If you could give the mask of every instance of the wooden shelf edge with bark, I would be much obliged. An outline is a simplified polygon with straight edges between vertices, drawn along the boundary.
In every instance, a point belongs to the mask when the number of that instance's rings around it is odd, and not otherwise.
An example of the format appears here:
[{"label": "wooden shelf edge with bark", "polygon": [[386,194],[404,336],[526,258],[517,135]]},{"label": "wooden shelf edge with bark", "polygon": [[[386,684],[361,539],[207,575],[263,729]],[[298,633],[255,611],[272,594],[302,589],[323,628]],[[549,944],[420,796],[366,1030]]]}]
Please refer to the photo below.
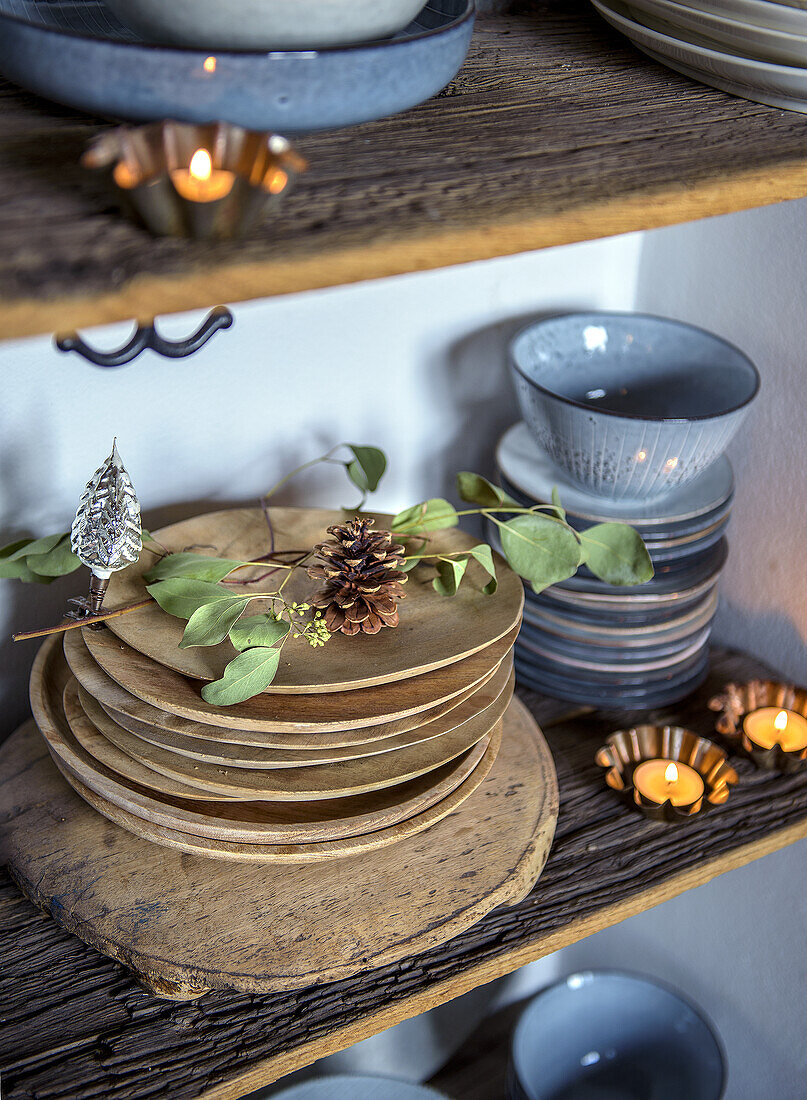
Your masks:
[{"label": "wooden shelf edge with bark", "polygon": [[300,138],[298,144],[313,166],[278,214],[247,241],[214,245],[155,239],[120,216],[101,179],[77,166],[80,153],[102,124],[0,84],[0,340],[346,284],[459,264],[698,219],[807,195],[807,162],[803,116],[751,103],[696,84],[647,59],[601,21],[584,0],[533,0],[518,14],[479,18],[469,57],[457,78],[442,95],[403,115],[350,129]]},{"label": "wooden shelf edge with bark", "polygon": [[[82,1100],[91,1095],[107,1100],[148,1100],[158,1079],[160,1092],[174,1100],[233,1100],[288,1073],[512,971],[521,966],[807,836],[807,770],[788,776],[756,771],[746,759],[733,758],[741,777],[727,804],[680,827],[649,822],[608,789],[592,757],[609,732],[635,721],[637,715],[587,713],[524,691],[521,695],[542,725],[555,760],[560,790],[560,813],[555,841],[543,874],[528,898],[510,908],[500,908],[444,945],[391,966],[357,974],[354,978],[278,994],[256,996],[218,990],[190,1003],[162,1002],[142,992],[126,969],[92,950],[35,909],[0,872],[0,1063],[4,1100]],[[643,717],[644,721],[677,722],[709,737],[715,718],[705,702],[728,681],[768,676],[770,672],[750,657],[715,650],[708,682],[684,704]]]}]

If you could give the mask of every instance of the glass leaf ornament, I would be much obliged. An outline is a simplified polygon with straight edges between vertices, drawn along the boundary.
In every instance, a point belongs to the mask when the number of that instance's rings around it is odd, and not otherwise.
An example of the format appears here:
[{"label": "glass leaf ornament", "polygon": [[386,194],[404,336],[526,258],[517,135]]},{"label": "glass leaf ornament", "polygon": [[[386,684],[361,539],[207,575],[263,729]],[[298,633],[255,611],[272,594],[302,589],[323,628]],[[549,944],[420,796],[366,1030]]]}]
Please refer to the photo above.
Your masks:
[{"label": "glass leaf ornament", "polygon": [[110,455],[89,481],[81,498],[71,530],[71,546],[74,553],[92,572],[93,576],[90,587],[90,609],[96,613],[100,611],[110,574],[138,561],[142,545],[140,506],[130,478],[123,465],[114,441]]}]

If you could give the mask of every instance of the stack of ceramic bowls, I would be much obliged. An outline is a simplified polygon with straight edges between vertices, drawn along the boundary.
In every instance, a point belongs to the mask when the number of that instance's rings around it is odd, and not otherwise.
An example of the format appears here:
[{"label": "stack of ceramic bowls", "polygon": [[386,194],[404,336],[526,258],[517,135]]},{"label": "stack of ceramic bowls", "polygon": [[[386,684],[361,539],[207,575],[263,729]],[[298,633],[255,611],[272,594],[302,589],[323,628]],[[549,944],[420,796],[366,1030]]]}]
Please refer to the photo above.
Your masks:
[{"label": "stack of ceramic bowls", "polygon": [[663,64],[699,81],[751,100],[807,113],[807,11],[802,0],[674,0],[593,0],[594,6],[605,19],[629,38],[638,48]]},{"label": "stack of ceramic bowls", "polygon": [[548,503],[557,487],[569,523],[580,532],[597,523],[625,522],[640,532],[654,565],[655,577],[642,586],[612,587],[582,568],[577,575],[537,595],[528,588],[523,627],[516,648],[516,668],[521,683],[545,694],[600,707],[649,709],[679,701],[703,681],[708,667],[708,641],[717,605],[717,583],[728,556],[726,533],[734,491],[732,468],[722,451],[758,390],[757,370],[739,351],[715,337],[679,323],[643,316],[588,314],[556,318],[530,326],[512,344],[512,366],[522,408],[530,422],[515,424],[500,440],[496,454],[501,487],[524,506]]}]

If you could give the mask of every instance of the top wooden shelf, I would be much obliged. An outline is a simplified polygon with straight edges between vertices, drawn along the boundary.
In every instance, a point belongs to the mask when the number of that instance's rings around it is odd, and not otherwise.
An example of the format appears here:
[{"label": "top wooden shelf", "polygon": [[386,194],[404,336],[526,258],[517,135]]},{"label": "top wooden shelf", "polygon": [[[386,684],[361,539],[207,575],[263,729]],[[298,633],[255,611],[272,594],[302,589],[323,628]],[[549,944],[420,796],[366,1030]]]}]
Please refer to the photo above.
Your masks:
[{"label": "top wooden shelf", "polygon": [[705,217],[807,195],[806,129],[802,116],[750,103],[695,84],[648,60],[607,27],[583,0],[537,0],[522,14],[479,19],[466,66],[441,96],[405,114],[361,127],[303,138],[298,143],[313,165],[277,217],[247,242],[213,246],[153,238],[118,215],[99,179],[77,166],[82,148],[103,124],[0,85],[0,338],[23,336],[348,283],[484,259]]}]

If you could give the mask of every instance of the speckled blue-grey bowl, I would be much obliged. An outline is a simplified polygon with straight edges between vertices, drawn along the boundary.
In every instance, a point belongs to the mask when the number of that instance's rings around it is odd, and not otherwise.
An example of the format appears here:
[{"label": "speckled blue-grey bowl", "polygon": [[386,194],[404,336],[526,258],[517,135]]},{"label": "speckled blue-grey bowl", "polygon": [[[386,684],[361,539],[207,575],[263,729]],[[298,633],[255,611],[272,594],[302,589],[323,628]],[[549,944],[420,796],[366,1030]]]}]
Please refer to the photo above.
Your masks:
[{"label": "speckled blue-grey bowl", "polygon": [[717,1100],[724,1095],[727,1074],[721,1041],[703,1014],[672,989],[652,979],[611,971],[591,971],[573,974],[535,996],[521,1016],[513,1038],[508,1096],[513,1100],[567,1100],[600,1097],[671,1100]]},{"label": "speckled blue-grey bowl", "polygon": [[680,322],[641,314],[590,313],[565,315],[533,323],[515,337],[510,346],[510,364],[522,413],[537,442],[574,480],[599,497],[623,500],[649,500],[661,498],[700,474],[722,454],[745,417],[761,385],[756,367],[741,351],[713,334]]}]

